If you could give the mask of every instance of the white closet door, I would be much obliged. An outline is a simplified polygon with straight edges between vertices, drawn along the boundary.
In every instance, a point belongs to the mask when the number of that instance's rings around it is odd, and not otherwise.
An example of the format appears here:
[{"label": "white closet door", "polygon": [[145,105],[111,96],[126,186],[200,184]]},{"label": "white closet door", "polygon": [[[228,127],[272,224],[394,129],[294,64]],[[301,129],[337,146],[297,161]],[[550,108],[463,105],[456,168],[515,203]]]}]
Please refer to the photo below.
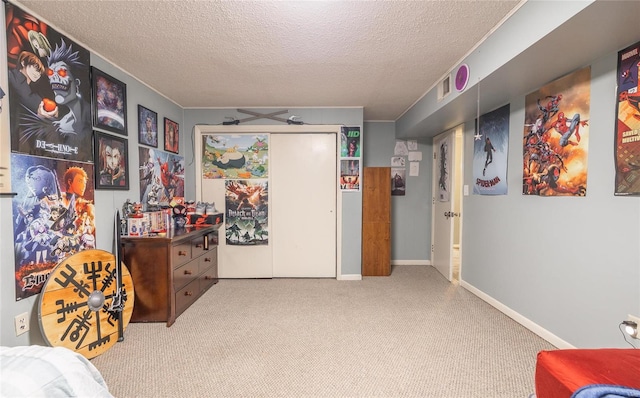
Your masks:
[{"label": "white closet door", "polygon": [[269,146],[270,180],[269,192],[270,220],[270,239],[273,246],[273,277],[336,277],[336,243],[337,153],[336,134],[317,133],[311,134],[271,134]]}]

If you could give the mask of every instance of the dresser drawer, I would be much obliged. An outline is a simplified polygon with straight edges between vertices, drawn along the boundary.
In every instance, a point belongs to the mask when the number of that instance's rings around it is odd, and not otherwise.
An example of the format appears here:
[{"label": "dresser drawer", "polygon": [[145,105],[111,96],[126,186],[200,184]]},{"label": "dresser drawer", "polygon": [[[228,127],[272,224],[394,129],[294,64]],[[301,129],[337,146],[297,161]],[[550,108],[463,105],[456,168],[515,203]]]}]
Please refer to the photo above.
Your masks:
[{"label": "dresser drawer", "polygon": [[199,273],[203,272],[209,268],[215,265],[217,265],[217,251],[215,250],[211,251],[211,250],[205,254],[198,259],[199,261]]},{"label": "dresser drawer", "polygon": [[206,291],[210,287],[218,282],[217,264],[207,270],[199,276],[200,285],[199,286],[201,291]]},{"label": "dresser drawer", "polygon": [[[206,235],[199,237],[191,241],[191,252],[192,258],[195,258],[209,251],[205,249],[205,240],[208,239]],[[207,247],[209,242],[207,240]]]},{"label": "dresser drawer", "polygon": [[173,275],[174,289],[176,290],[184,286],[195,278],[196,278],[199,272],[199,260],[194,260],[178,268],[173,271]]},{"label": "dresser drawer", "polygon": [[199,279],[195,279],[184,287],[176,292],[176,296],[175,300],[176,304],[176,316],[181,313],[193,303],[199,297],[200,289],[200,283]]},{"label": "dresser drawer", "polygon": [[191,255],[191,249],[192,245],[190,241],[185,243],[182,243],[172,246],[172,262],[174,269],[185,263],[191,260],[192,256]]}]

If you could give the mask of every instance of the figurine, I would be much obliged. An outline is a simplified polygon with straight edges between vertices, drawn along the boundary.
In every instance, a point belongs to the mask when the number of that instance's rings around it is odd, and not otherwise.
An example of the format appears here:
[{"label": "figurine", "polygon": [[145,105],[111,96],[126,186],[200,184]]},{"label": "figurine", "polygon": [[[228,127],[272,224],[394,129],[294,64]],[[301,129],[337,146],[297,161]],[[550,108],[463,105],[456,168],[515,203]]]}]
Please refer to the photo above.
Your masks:
[{"label": "figurine", "polygon": [[132,208],[132,212],[129,217],[134,218],[143,218],[142,209],[142,203],[138,202],[134,202],[131,206]]}]

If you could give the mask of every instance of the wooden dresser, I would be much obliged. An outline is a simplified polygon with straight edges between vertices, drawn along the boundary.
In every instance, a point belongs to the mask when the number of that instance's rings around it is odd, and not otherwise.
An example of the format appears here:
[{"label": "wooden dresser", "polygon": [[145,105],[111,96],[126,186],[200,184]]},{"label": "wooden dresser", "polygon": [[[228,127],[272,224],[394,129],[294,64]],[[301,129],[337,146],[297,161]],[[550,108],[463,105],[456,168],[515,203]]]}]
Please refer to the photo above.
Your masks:
[{"label": "wooden dresser", "polygon": [[165,236],[137,237],[121,237],[123,260],[130,271],[135,291],[135,300],[131,322],[167,322],[167,327],[171,326],[179,315],[183,312],[214,284],[218,282],[217,252],[219,224],[214,226],[190,227],[168,231]]}]

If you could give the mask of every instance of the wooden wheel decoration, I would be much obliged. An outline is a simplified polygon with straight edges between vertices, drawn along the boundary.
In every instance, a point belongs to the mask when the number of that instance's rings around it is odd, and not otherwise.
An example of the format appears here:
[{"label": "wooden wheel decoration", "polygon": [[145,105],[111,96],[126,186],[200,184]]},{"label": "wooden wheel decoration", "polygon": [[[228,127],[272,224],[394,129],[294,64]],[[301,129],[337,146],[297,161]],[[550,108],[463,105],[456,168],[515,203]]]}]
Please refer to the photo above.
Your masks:
[{"label": "wooden wheel decoration", "polygon": [[90,359],[105,352],[117,341],[122,339],[124,330],[130,321],[133,310],[134,294],[132,278],[126,266],[121,262],[121,284],[118,278],[118,268],[113,254],[103,250],[92,249],[79,252],[61,261],[52,271],[40,294],[39,309],[39,319],[42,332],[48,344],[52,346],[62,346],[77,352]]}]

